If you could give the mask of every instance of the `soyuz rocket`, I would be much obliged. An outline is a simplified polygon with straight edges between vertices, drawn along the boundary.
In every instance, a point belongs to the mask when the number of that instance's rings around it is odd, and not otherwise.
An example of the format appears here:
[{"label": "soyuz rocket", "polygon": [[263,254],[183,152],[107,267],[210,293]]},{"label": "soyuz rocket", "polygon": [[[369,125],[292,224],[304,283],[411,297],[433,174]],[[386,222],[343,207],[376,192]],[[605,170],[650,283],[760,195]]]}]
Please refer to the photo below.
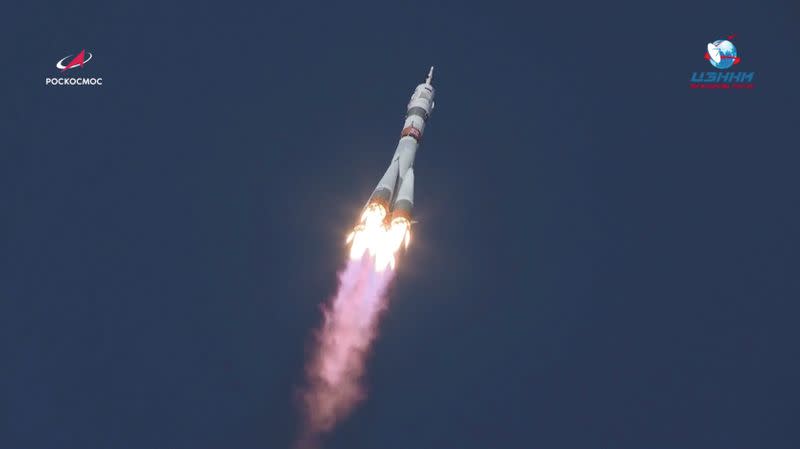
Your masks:
[{"label": "soyuz rocket", "polygon": [[415,155],[422,138],[425,126],[434,106],[434,90],[431,84],[433,73],[432,66],[425,81],[416,87],[407,106],[407,111],[404,126],[397,146],[388,168],[362,210],[361,218],[347,238],[347,242],[351,243],[350,256],[351,260],[362,259],[367,252],[374,260],[375,270],[380,272],[388,268],[395,269],[395,255],[403,243],[408,247],[411,236],[412,212],[414,197],[414,172],[413,167]]},{"label": "soyuz rocket", "polygon": [[414,197],[414,174],[413,165],[416,152],[421,142],[426,124],[434,107],[434,89],[432,85],[433,67],[431,67],[425,82],[416,87],[407,106],[406,117],[399,141],[388,168],[370,197],[365,207],[381,206],[386,214],[384,220],[387,225],[398,220],[405,220],[410,226]]}]

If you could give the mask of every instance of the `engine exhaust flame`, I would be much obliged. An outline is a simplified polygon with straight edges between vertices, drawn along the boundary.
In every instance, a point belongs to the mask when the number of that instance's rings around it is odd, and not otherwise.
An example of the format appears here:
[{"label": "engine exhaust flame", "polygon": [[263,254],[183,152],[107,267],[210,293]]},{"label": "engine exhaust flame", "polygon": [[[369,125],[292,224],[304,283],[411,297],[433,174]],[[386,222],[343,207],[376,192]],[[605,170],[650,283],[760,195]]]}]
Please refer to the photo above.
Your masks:
[{"label": "engine exhaust flame", "polygon": [[360,260],[366,253],[375,260],[374,267],[376,271],[384,271],[387,267],[393,270],[395,266],[396,253],[404,243],[406,248],[410,242],[410,223],[405,217],[394,218],[388,225],[386,221],[387,212],[383,205],[376,203],[370,203],[362,214],[360,222],[347,237],[347,243],[351,243],[350,260]]},{"label": "engine exhaust flame", "polygon": [[382,205],[370,204],[364,212],[359,223],[347,237],[347,242],[351,244],[350,256],[345,269],[339,276],[339,289],[332,301],[323,308],[324,322],[316,337],[314,353],[307,367],[307,384],[302,394],[305,416],[304,432],[296,445],[297,449],[311,449],[317,447],[320,436],[331,430],[336,423],[349,414],[352,410],[365,396],[361,381],[364,370],[365,359],[377,331],[377,325],[380,312],[386,308],[386,290],[394,275],[395,255],[401,246],[407,246],[410,241],[410,223],[403,217],[394,218],[388,225],[385,220],[386,211]]}]

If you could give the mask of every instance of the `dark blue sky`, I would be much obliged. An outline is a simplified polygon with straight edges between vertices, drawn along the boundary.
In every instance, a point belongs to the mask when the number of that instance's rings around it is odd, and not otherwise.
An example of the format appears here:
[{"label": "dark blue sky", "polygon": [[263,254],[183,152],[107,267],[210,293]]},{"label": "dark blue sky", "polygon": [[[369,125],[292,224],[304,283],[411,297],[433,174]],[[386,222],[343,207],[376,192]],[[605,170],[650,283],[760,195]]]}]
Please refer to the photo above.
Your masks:
[{"label": "dark blue sky", "polygon": [[[0,447],[12,449],[287,448],[299,426],[293,396],[300,383],[311,330],[320,322],[319,303],[332,296],[345,255],[343,237],[392,155],[410,93],[432,63],[436,65],[437,106],[416,161],[418,225],[411,250],[403,259],[369,367],[370,398],[327,440],[327,448],[437,449],[544,448],[716,449],[797,447],[800,286],[798,182],[798,5],[790,2],[501,2],[343,3],[196,3],[183,7],[97,2],[12,7],[2,91],[0,173]],[[687,86],[691,72],[713,70],[702,58],[706,43],[736,31],[742,70],[757,72],[755,91],[693,91]],[[59,58],[84,48],[95,54],[83,73],[105,78],[102,88],[44,86]]]}]

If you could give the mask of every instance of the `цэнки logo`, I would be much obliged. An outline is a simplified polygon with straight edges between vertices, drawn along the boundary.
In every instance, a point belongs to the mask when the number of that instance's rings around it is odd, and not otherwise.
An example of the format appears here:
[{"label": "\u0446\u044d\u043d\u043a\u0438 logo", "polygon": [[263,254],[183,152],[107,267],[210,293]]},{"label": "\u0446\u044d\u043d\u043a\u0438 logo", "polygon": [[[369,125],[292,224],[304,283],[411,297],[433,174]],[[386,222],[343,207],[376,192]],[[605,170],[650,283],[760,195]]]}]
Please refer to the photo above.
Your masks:
[{"label": "\u0446\u044d\u043d\u043a\u0438 logo", "polygon": [[[690,88],[695,89],[751,89],[755,86],[753,82],[754,76],[754,72],[731,72],[709,71],[707,72],[693,72],[690,81]],[[704,57],[712,66],[720,70],[725,70],[739,64],[741,60],[736,47],[731,41],[735,38],[735,34],[726,37],[728,39],[720,39],[707,44],[707,50]]]}]

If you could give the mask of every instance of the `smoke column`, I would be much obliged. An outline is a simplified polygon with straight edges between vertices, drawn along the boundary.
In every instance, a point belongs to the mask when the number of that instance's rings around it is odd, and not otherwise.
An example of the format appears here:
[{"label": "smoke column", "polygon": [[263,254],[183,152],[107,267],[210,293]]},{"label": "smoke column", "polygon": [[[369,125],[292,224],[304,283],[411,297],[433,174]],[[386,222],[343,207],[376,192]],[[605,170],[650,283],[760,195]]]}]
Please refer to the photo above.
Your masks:
[{"label": "smoke column", "polygon": [[351,246],[349,259],[344,270],[340,273],[338,291],[329,303],[323,306],[324,321],[321,328],[316,332],[313,352],[306,369],[307,383],[302,392],[302,401],[304,416],[303,432],[296,447],[300,449],[311,449],[317,446],[320,437],[351,412],[355,405],[366,396],[361,381],[371,343],[376,335],[379,316],[386,307],[386,290],[394,275],[395,255],[404,242],[406,246],[410,240],[410,225],[405,219],[387,224],[384,219],[386,212],[384,208],[376,205],[368,207],[362,215],[361,220],[347,239]]},{"label": "smoke column", "polygon": [[324,322],[316,337],[316,349],[307,368],[307,387],[303,393],[305,420],[304,432],[298,448],[307,449],[315,446],[320,435],[332,429],[339,420],[349,414],[357,403],[364,398],[365,394],[360,383],[370,345],[376,333],[379,314],[385,307],[385,291],[393,275],[392,269],[376,273],[369,258],[366,254],[361,260],[349,260],[346,267],[339,277],[339,291],[324,309]]}]

